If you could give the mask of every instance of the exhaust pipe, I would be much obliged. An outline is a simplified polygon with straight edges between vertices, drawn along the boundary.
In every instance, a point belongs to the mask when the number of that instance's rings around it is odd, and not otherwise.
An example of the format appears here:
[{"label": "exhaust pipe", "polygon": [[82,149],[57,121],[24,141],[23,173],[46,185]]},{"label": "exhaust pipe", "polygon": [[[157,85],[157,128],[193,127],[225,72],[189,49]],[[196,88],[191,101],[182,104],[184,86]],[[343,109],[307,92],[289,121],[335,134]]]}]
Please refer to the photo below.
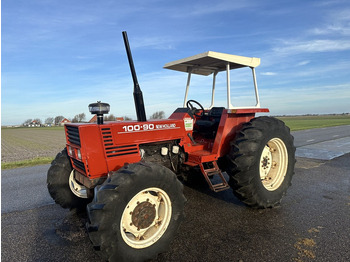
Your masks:
[{"label": "exhaust pipe", "polygon": [[137,117],[138,122],[139,121],[147,121],[145,111],[143,96],[142,92],[138,83],[138,82],[134,65],[127,35],[127,31],[123,31],[122,33],[126,50],[130,67],[131,72],[134,84],[134,93],[133,91],[135,105]]}]

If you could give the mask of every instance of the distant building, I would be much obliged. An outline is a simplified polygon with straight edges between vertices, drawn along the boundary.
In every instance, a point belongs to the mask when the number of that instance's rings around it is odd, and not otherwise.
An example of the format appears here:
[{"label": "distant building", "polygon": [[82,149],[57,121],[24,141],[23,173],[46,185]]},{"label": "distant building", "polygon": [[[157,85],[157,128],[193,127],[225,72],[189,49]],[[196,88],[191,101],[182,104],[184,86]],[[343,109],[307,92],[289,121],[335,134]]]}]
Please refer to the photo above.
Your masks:
[{"label": "distant building", "polygon": [[[96,123],[97,121],[97,115],[94,115],[89,121],[88,123]],[[124,121],[124,118],[122,117],[116,117],[114,121]]]},{"label": "distant building", "polygon": [[28,127],[40,127],[41,126],[40,122],[39,122],[35,120],[34,120],[28,124]]},{"label": "distant building", "polygon": [[58,124],[61,126],[63,126],[68,123],[72,123],[71,122],[69,119],[65,118]]},{"label": "distant building", "polygon": [[97,115],[95,115],[90,119],[89,123],[92,123],[97,122]]}]

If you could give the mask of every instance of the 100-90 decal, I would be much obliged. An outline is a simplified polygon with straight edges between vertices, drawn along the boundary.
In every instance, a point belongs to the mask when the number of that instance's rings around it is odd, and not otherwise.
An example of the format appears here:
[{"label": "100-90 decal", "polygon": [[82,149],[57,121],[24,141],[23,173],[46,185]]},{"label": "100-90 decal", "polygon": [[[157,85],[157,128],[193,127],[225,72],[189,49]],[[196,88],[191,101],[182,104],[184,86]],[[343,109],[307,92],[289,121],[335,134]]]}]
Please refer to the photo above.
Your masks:
[{"label": "100-90 decal", "polygon": [[167,124],[155,124],[149,123],[151,124],[142,124],[128,125],[122,126],[123,132],[117,132],[120,133],[138,132],[149,131],[154,131],[161,130],[176,129],[180,127],[177,127],[175,123]]}]

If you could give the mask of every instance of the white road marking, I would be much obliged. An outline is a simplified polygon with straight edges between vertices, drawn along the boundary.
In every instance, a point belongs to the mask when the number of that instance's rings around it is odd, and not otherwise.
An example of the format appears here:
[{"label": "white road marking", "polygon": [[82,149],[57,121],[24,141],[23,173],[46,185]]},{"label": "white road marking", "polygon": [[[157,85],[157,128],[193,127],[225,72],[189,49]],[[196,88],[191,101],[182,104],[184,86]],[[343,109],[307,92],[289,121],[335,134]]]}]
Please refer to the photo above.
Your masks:
[{"label": "white road marking", "polygon": [[314,139],[310,139],[310,140],[305,141],[307,142],[311,142],[316,140]]}]

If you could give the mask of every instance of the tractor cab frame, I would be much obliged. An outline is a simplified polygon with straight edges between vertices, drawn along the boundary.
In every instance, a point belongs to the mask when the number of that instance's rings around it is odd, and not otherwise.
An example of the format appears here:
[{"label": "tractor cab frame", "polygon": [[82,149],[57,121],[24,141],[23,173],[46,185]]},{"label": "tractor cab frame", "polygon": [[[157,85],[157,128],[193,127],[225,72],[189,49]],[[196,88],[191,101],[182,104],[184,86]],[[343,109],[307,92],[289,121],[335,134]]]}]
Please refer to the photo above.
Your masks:
[{"label": "tractor cab frame", "polygon": [[[219,72],[226,71],[227,91],[227,109],[250,108],[260,108],[260,102],[256,78],[255,69],[260,63],[260,58],[250,57],[246,57],[222,53],[210,51],[168,63],[164,67],[164,68],[188,73],[184,102],[183,107],[186,107],[186,103],[188,98],[188,93],[192,74],[207,76],[212,74],[213,76],[212,93],[210,109],[214,107],[216,77]],[[241,68],[243,67],[250,67],[252,71],[256,103],[254,106],[240,107],[235,107],[231,104],[230,85],[230,70]]]}]

